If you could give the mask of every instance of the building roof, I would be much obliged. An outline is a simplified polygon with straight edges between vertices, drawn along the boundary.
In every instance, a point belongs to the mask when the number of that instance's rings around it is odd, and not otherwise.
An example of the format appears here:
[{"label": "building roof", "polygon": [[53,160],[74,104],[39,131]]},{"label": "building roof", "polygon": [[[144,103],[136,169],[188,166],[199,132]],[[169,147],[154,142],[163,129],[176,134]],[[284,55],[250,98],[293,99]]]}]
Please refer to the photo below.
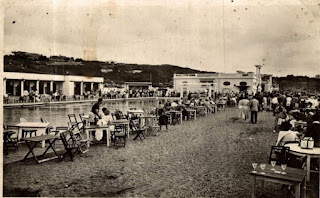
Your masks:
[{"label": "building roof", "polygon": [[128,85],[141,86],[147,86],[152,85],[152,82],[125,82],[124,84]]}]

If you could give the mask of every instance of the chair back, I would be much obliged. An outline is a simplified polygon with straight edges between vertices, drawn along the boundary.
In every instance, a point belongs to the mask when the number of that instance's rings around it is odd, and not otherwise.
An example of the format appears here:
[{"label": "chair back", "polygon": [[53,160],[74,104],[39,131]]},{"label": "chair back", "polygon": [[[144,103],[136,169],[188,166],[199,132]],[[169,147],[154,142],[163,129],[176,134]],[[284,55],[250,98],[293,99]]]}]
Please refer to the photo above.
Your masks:
[{"label": "chair back", "polygon": [[289,159],[289,152],[290,148],[289,147],[281,146],[272,146],[271,149],[269,157],[269,161],[268,162],[270,165],[271,161],[276,161],[276,164],[279,165],[283,164],[287,164],[287,163]]},{"label": "chair back", "polygon": [[75,114],[68,114],[68,116],[70,123],[69,121],[70,125],[70,127],[72,130],[76,130],[75,129],[80,131],[80,127],[79,125],[80,121],[79,123],[78,121]]},{"label": "chair back", "polygon": [[160,115],[159,120],[159,125],[167,125],[169,121],[169,120],[168,116],[163,114],[164,115]]},{"label": "chair back", "polygon": [[68,114],[69,121],[72,122],[76,122],[77,124],[78,121],[75,114]]},{"label": "chair back", "polygon": [[82,113],[83,114],[79,114],[80,120],[82,124],[82,129],[84,129],[84,127],[88,125],[88,124],[85,119],[83,119],[84,114]]},{"label": "chair back", "polygon": [[307,156],[306,155],[301,157],[302,156],[299,156],[289,153],[288,161],[287,166],[290,167],[294,168],[303,169],[305,167],[307,159]]}]

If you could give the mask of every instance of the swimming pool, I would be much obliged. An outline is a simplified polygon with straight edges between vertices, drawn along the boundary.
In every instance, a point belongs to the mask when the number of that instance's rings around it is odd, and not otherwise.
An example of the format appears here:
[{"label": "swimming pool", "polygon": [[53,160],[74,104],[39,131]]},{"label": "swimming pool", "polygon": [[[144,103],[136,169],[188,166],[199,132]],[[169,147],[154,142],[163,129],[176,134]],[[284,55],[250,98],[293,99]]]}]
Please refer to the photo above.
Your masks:
[{"label": "swimming pool", "polygon": [[[42,117],[49,121],[53,126],[67,126],[68,118],[67,114],[76,114],[77,116],[82,113],[87,113],[91,111],[91,108],[94,102],[90,102],[86,103],[60,104],[53,104],[41,106],[29,107],[20,107],[4,108],[4,112],[3,121],[5,125],[14,125],[20,122],[20,118],[24,118],[29,121],[40,121],[40,117]],[[112,113],[116,109],[121,110],[124,114],[129,109],[134,107],[137,108],[142,108],[148,110],[157,106],[160,100],[164,99],[150,98],[147,99],[143,98],[136,98],[138,99],[124,100],[118,100],[114,101],[110,100],[103,101],[102,107],[107,107]]]}]

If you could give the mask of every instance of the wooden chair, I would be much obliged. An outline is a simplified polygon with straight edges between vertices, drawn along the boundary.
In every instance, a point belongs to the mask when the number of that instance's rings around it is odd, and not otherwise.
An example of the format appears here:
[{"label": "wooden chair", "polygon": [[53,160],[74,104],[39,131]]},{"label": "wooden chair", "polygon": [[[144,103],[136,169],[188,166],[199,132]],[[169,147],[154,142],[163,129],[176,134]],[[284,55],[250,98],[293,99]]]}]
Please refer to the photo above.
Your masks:
[{"label": "wooden chair", "polygon": [[13,147],[17,150],[19,145],[18,136],[19,131],[19,127],[15,126],[7,126],[3,125],[4,132],[3,133],[3,137],[4,151],[8,156],[8,153],[9,147]]},{"label": "wooden chair", "polygon": [[79,131],[75,131],[77,132],[71,131],[69,130],[70,135],[70,139],[68,140],[71,140],[74,144],[78,145],[79,149],[79,150],[81,153],[85,153],[89,151],[88,142],[89,144],[89,139],[86,139],[81,136],[81,132]]},{"label": "wooden chair", "polygon": [[77,119],[75,114],[68,114],[68,116],[70,123],[71,130],[73,131],[78,130],[76,131],[81,131],[81,128],[83,128],[79,126],[83,123],[81,121],[80,123]]},{"label": "wooden chair", "polygon": [[81,151],[78,144],[77,144],[73,141],[67,141],[68,130],[64,132],[60,133],[60,138],[63,143],[64,147],[66,151],[65,153],[64,153],[62,158],[60,158],[60,162],[67,154],[72,162],[74,157],[74,156],[77,152],[81,152]]},{"label": "wooden chair", "polygon": [[123,142],[123,147],[125,147],[126,143],[126,139],[127,135],[124,129],[122,128],[124,127],[119,126],[115,126],[113,131],[110,130],[111,138],[112,143],[113,141],[115,148],[117,145],[117,141],[122,140]]},{"label": "wooden chair", "polygon": [[[43,123],[49,123],[48,120],[42,117],[40,117],[40,121]],[[50,134],[50,132],[53,128],[54,127],[50,126],[46,129],[46,134]]]},{"label": "wooden chair", "polygon": [[90,123],[86,123],[88,122],[83,118],[84,114],[82,113],[83,114],[79,114],[80,120],[82,124],[82,127],[79,129],[83,131],[85,130],[85,126],[86,126]]},{"label": "wooden chair", "polygon": [[287,163],[289,159],[289,152],[290,148],[289,147],[281,146],[272,146],[271,149],[269,157],[269,161],[268,162],[270,165],[271,161],[276,161],[276,164],[279,165],[283,164],[287,164]]},{"label": "wooden chair", "polygon": [[164,115],[160,115],[159,119],[159,123],[160,129],[161,131],[161,128],[163,125],[166,126],[166,130],[168,130],[168,125],[169,121],[168,116],[163,114]]},{"label": "wooden chair", "polygon": [[133,140],[137,140],[135,139],[140,138],[141,142],[142,140],[141,136],[143,136],[144,140],[145,138],[145,134],[144,136],[146,129],[147,128],[141,128],[139,122],[139,120],[130,120],[130,124],[129,125],[132,132],[136,133],[136,135]]}]

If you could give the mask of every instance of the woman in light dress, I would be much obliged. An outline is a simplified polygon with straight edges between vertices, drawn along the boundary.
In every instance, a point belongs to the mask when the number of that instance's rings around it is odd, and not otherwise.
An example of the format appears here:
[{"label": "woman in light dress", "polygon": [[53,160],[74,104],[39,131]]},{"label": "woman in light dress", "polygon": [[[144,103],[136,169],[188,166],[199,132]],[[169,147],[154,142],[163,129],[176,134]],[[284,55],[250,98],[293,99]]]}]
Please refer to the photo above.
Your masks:
[{"label": "woman in light dress", "polygon": [[240,118],[244,119],[246,121],[248,120],[249,122],[250,107],[249,108],[250,102],[247,97],[243,97],[239,102],[240,114]]}]

